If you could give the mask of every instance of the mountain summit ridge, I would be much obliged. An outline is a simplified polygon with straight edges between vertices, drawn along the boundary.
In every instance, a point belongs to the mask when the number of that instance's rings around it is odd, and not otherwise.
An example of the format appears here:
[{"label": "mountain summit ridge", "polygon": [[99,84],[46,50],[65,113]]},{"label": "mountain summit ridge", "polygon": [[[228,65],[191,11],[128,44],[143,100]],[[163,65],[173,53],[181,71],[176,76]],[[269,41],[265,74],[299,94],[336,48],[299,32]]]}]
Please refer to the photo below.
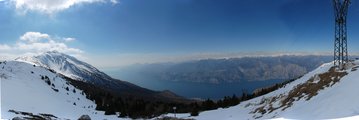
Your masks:
[{"label": "mountain summit ridge", "polygon": [[69,55],[56,51],[49,51],[44,53],[32,56],[25,56],[14,59],[17,61],[20,61],[32,63],[46,68],[51,69],[68,77],[78,80],[80,80],[88,82],[92,82],[97,83],[102,81],[97,79],[110,80],[113,78],[102,72],[93,66],[87,63],[81,61]]}]

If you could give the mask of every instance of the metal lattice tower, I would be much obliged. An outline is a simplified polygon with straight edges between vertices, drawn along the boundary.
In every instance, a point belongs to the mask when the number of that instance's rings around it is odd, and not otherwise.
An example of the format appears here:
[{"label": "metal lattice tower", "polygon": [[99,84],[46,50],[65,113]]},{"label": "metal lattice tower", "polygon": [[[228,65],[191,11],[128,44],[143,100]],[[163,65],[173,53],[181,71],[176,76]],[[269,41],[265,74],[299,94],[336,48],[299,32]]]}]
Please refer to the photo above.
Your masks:
[{"label": "metal lattice tower", "polygon": [[347,41],[347,26],[346,28],[347,23],[347,19],[348,7],[350,3],[350,0],[333,0],[334,4],[335,20],[335,34],[334,53],[334,66],[341,69],[344,67],[345,63],[349,62],[348,61]]}]

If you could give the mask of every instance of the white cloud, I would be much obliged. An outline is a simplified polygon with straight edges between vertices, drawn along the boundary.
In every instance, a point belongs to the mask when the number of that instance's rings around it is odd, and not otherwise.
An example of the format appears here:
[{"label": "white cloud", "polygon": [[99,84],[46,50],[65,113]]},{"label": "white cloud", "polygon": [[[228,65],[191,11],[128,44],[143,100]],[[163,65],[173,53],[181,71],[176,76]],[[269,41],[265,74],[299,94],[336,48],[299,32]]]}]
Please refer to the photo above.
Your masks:
[{"label": "white cloud", "polygon": [[63,38],[59,37],[53,37],[47,34],[38,32],[26,32],[26,33],[19,37],[19,41],[18,39],[15,45],[0,44],[0,53],[6,51],[7,55],[0,55],[1,56],[5,56],[5,58],[15,59],[11,57],[17,56],[18,57],[22,55],[29,54],[36,54],[45,52],[50,51],[54,51],[54,50],[67,54],[75,56],[81,56],[82,53],[85,53],[82,50],[75,48],[70,47],[64,42],[69,41],[74,41],[75,39],[76,38],[66,37]]},{"label": "white cloud", "polygon": [[47,34],[38,32],[26,32],[25,34],[20,37],[20,41],[17,42],[15,46],[16,49],[25,51],[30,52],[28,51],[37,52],[42,52],[51,51],[55,50],[60,52],[72,54],[79,54],[83,52],[83,51],[79,49],[73,48],[68,47],[66,44],[61,42],[62,41],[72,41],[76,39],[74,38],[63,38],[59,40]]},{"label": "white cloud", "polygon": [[22,37],[21,35],[20,40],[27,41],[31,43],[38,42],[45,39],[49,39],[51,37],[47,34],[43,34],[39,32],[26,32]]},{"label": "white cloud", "polygon": [[11,50],[11,47],[8,45],[4,44],[0,44],[0,51],[4,51]]},{"label": "white cloud", "polygon": [[67,9],[71,7],[80,4],[89,3],[104,3],[109,2],[113,4],[117,4],[119,2],[116,0],[10,0],[12,4],[14,4],[16,9],[24,13],[28,12],[29,11],[34,11],[47,14],[53,14]]},{"label": "white cloud", "polygon": [[117,0],[110,0],[112,4],[116,4],[119,3]]},{"label": "white cloud", "polygon": [[64,41],[67,42],[71,42],[77,40],[74,38],[64,38]]}]

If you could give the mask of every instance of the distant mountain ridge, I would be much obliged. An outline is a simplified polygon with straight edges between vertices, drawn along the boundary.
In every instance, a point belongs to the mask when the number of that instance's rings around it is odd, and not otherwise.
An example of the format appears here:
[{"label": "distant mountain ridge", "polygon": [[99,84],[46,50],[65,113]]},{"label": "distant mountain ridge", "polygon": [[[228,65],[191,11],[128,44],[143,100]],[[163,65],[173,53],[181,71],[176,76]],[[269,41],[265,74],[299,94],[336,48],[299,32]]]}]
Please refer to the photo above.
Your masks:
[{"label": "distant mountain ridge", "polygon": [[308,72],[314,69],[324,63],[328,62],[332,60],[332,56],[318,56],[310,55],[306,56],[284,55],[286,56],[252,57],[237,58],[221,59],[207,59],[195,61],[191,61],[179,63],[158,63],[154,64],[138,65],[126,68],[119,71],[124,73],[127,72],[129,77],[125,77],[128,79],[132,76],[136,76],[141,75],[146,78],[158,80],[171,81],[185,82],[208,83],[218,84],[219,83],[236,83],[254,81],[277,80],[286,80],[296,78],[303,75]]}]

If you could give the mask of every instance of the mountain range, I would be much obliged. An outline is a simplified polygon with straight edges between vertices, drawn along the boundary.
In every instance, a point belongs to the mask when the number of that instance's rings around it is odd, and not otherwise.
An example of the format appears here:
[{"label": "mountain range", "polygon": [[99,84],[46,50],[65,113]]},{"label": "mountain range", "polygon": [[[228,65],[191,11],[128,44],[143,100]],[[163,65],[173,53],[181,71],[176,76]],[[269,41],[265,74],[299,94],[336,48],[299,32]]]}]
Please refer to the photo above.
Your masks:
[{"label": "mountain range", "polygon": [[287,80],[297,78],[314,69],[324,63],[330,62],[332,60],[332,56],[320,56],[308,55],[304,56],[288,55],[283,56],[252,57],[220,59],[207,59],[175,63],[165,63],[143,64],[134,65],[123,68],[113,73],[112,75],[128,79],[135,79],[141,76],[139,79],[148,78],[144,80],[157,80],[170,81],[183,82],[206,83],[218,84],[223,83],[243,83],[253,81],[280,80]]}]

